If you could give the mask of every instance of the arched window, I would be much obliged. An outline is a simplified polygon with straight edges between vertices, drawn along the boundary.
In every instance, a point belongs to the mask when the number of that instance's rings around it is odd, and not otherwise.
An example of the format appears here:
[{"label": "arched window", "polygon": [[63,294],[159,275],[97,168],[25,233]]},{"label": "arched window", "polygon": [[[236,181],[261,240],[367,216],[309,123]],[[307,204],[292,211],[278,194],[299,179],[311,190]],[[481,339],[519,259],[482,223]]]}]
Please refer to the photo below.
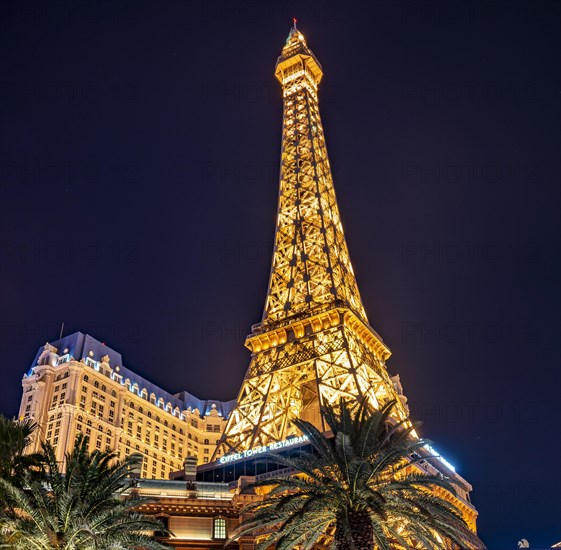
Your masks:
[{"label": "arched window", "polygon": [[89,379],[88,375],[84,375],[83,380],[84,382],[88,382],[89,380]]},{"label": "arched window", "polygon": [[209,439],[204,439],[204,443],[205,445],[209,445],[210,441],[209,443]]},{"label": "arched window", "polygon": [[97,388],[99,388],[99,382],[96,380],[94,383],[94,387]]}]

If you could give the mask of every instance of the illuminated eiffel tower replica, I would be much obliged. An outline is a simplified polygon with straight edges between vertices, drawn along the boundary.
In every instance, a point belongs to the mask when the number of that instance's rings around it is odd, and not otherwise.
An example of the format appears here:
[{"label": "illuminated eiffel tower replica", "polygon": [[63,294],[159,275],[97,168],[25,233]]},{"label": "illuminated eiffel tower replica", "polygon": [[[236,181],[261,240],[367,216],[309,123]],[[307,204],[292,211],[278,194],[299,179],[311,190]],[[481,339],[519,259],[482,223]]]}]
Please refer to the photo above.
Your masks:
[{"label": "illuminated eiffel tower replica", "polygon": [[283,440],[298,433],[291,421],[295,418],[305,419],[325,430],[319,406],[337,403],[341,397],[357,400],[365,399],[377,408],[390,400],[397,400],[396,415],[401,418],[407,418],[407,408],[398,377],[390,379],[385,364],[391,352],[368,322],[351,264],[336,199],[318,103],[318,87],[323,75],[321,66],[294,23],[276,66],[275,75],[282,85],[284,102],[280,191],[274,251],[268,292],[262,322],[253,326],[245,344],[252,352],[252,359],[237,401],[237,406],[231,414],[219,448],[222,453],[237,452]]},{"label": "illuminated eiffel tower replica", "polygon": [[[275,75],[282,85],[284,106],[279,200],[274,251],[267,298],[261,323],[254,325],[245,343],[253,355],[237,400],[237,406],[232,412],[213,458],[265,448],[272,443],[285,442],[300,434],[291,421],[296,418],[307,419],[323,431],[327,429],[320,411],[322,405],[338,403],[340,399],[367,400],[375,409],[395,399],[395,418],[406,421],[409,412],[398,375],[390,378],[385,364],[392,352],[369,324],[352,268],[337,204],[318,104],[318,86],[323,74],[321,66],[297,28],[295,21],[276,65]],[[455,479],[458,486],[458,497],[455,502],[474,531],[477,513],[469,501],[470,485],[441,457],[436,470]],[[425,468],[436,468],[432,460]],[[435,454],[429,447],[428,454]]]},{"label": "illuminated eiffel tower replica", "polygon": [[[251,362],[238,396],[236,408],[232,411],[213,458],[243,456],[243,451],[252,452],[300,435],[291,420],[300,418],[311,422],[323,431],[327,429],[320,411],[325,404],[337,404],[341,398],[359,401],[366,400],[376,409],[390,401],[395,400],[395,418],[407,421],[409,411],[398,375],[390,378],[385,364],[391,353],[382,339],[368,323],[352,267],[337,204],[318,104],[318,86],[323,74],[321,66],[297,28],[295,20],[285,45],[277,61],[275,75],[282,85],[284,106],[279,200],[274,251],[268,291],[262,321],[254,326],[245,344],[252,352]],[[471,485],[454,470],[453,466],[441,457],[421,467],[434,474],[435,470],[454,479],[459,493],[453,499],[474,532],[477,513],[470,500]],[[428,454],[434,456],[434,449],[428,448]]]}]

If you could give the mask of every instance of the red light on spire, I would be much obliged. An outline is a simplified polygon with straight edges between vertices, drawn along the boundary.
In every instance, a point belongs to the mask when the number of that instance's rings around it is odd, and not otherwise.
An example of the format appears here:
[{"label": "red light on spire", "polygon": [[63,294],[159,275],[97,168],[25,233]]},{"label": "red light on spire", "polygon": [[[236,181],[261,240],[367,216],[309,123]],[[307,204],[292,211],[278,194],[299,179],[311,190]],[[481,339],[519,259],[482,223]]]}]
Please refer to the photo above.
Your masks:
[{"label": "red light on spire", "polygon": [[293,21],[294,29],[296,29],[297,20],[294,16]]}]

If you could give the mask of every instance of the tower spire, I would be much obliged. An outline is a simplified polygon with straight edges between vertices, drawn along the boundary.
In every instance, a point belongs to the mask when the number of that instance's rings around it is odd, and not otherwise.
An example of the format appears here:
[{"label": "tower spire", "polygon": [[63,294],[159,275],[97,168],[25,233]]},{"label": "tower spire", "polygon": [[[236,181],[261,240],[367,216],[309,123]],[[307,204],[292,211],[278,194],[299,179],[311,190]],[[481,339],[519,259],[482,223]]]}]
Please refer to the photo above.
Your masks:
[{"label": "tower spire", "polygon": [[353,271],[340,217],[318,104],[318,85],[323,75],[322,67],[293,21],[294,25],[276,64],[275,75],[283,87],[284,107],[279,198],[274,253],[267,297],[262,322],[269,324],[314,311],[317,307],[338,304],[352,309],[363,321],[367,319]]}]

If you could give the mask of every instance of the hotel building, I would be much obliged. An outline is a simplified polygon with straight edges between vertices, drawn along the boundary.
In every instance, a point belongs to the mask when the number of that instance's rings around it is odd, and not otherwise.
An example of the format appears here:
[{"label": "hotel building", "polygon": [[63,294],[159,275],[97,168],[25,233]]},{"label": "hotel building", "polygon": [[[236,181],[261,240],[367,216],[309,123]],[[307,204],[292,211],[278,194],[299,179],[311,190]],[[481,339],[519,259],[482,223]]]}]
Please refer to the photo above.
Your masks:
[{"label": "hotel building", "polygon": [[91,449],[116,450],[121,458],[136,453],[142,454],[141,477],[151,479],[168,479],[173,472],[183,469],[184,458],[194,456],[199,464],[209,463],[228,416],[235,403],[198,399],[186,391],[171,394],[151,383],[124,366],[121,354],[89,335],[77,332],[41,347],[22,382],[23,394],[18,417],[33,419],[39,427],[29,452],[37,451],[45,440],[55,447],[58,460],[63,462],[65,454],[73,448],[76,434],[83,433],[89,436]]}]

